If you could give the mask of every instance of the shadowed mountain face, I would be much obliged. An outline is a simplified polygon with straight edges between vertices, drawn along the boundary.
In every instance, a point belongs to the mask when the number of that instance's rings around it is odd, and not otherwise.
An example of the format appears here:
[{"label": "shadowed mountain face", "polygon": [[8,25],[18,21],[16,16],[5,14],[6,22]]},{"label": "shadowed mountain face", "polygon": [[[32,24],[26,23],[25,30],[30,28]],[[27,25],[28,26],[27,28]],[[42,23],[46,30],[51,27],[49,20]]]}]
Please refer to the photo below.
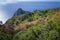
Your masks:
[{"label": "shadowed mountain face", "polygon": [[28,13],[28,11],[24,11],[23,9],[19,8],[14,14],[14,16],[16,16],[26,13]]},{"label": "shadowed mountain face", "polygon": [[[47,10],[36,10],[32,12],[30,12],[24,13],[27,11],[23,11],[20,7],[20,9],[18,9],[14,15],[15,15],[15,16],[8,20],[3,26],[4,27],[0,27],[0,31],[1,29],[0,34],[0,40],[6,40],[4,39],[9,40],[60,40],[60,8],[51,9]],[[21,16],[21,14],[22,14],[22,15]],[[24,37],[24,38],[23,39],[23,37]]]}]

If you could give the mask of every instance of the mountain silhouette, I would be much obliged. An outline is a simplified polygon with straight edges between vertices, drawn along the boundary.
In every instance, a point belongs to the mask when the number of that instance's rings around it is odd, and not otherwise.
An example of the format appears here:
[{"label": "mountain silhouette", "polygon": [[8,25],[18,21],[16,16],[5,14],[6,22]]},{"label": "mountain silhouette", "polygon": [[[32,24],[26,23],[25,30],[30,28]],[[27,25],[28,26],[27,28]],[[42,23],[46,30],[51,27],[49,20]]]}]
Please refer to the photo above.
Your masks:
[{"label": "mountain silhouette", "polygon": [[19,8],[14,14],[14,16],[16,16],[26,13],[28,13],[28,11],[25,11],[21,8]]}]

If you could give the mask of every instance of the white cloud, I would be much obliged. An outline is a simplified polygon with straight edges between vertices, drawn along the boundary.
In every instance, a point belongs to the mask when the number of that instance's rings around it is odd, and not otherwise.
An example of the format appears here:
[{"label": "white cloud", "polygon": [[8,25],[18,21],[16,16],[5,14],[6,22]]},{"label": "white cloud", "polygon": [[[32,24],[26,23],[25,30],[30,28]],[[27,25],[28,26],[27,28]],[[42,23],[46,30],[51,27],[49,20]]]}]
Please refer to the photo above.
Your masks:
[{"label": "white cloud", "polygon": [[4,11],[0,10],[0,21],[3,21],[4,24],[6,20],[5,17],[6,16]]},{"label": "white cloud", "polygon": [[3,0],[5,1],[0,1],[0,5],[1,4],[13,3],[18,2],[20,0],[14,1],[16,0]]},{"label": "white cloud", "polygon": [[0,0],[0,4],[4,4],[11,3],[23,2],[26,1],[60,1],[60,0]]}]

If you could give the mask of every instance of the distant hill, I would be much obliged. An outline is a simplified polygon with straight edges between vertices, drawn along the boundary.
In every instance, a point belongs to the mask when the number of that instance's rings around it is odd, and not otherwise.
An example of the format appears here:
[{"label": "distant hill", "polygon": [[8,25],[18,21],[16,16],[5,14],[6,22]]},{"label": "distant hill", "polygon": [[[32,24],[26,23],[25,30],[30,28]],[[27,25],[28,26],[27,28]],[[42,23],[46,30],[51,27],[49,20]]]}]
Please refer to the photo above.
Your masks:
[{"label": "distant hill", "polygon": [[[3,28],[1,29],[2,30],[0,34],[2,34],[3,33],[3,35],[1,35],[0,37],[2,37],[2,38],[0,38],[0,40],[3,40],[6,39],[6,40],[9,40],[10,39],[10,40],[60,40],[60,8],[55,8],[55,9],[48,9],[48,10],[35,10],[33,12],[27,12],[27,13],[24,13],[24,12],[23,13],[21,9],[17,10],[17,12],[14,17],[13,17],[7,21],[6,23],[4,24]],[[22,15],[20,15],[21,13]],[[20,11],[19,11],[20,10]],[[2,36],[3,36],[3,37]],[[6,37],[5,37],[6,36]],[[8,38],[7,38],[8,37]]]}]

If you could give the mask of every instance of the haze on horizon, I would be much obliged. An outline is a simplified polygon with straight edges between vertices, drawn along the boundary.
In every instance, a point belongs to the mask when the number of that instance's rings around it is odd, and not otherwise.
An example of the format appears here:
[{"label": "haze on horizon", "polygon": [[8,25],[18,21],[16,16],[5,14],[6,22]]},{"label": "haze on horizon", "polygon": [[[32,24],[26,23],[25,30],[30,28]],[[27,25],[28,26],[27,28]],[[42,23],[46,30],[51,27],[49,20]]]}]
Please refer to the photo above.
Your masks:
[{"label": "haze on horizon", "polygon": [[[4,24],[8,19],[12,17],[15,12],[18,8],[21,8],[26,11],[32,11],[38,9],[36,10],[40,10],[47,9],[56,8],[60,7],[60,1],[59,3],[60,0],[36,0],[38,1],[34,0],[33,1],[31,0],[27,1],[29,0],[21,0],[23,1],[19,0],[0,0],[0,21],[3,21]],[[29,1],[30,1],[30,2],[29,3]],[[57,2],[56,3],[56,1],[57,1]]]}]

